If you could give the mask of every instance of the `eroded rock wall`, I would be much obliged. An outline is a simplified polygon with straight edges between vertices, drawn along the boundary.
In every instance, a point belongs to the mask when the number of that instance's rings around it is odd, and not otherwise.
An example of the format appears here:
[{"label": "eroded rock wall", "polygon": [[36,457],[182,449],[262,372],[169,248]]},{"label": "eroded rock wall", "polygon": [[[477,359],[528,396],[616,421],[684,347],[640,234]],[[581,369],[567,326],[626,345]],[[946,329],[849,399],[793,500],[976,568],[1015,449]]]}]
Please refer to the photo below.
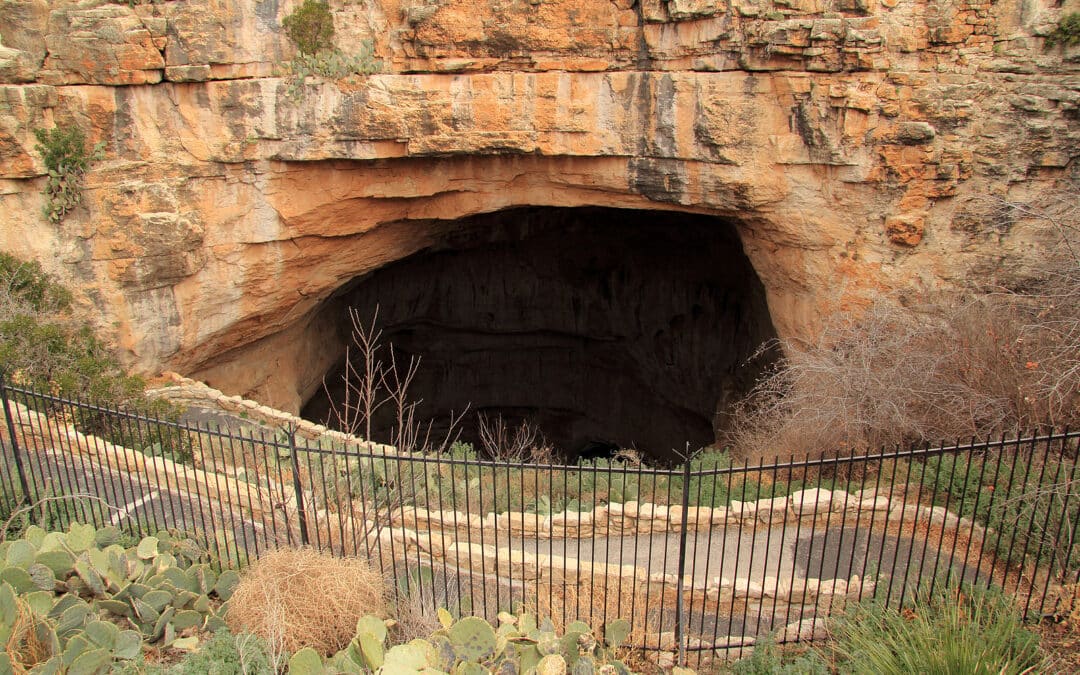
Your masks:
[{"label": "eroded rock wall", "polygon": [[[296,1],[170,0],[155,4],[0,0],[0,247],[37,258],[79,287],[83,304],[138,368],[151,372],[167,367],[209,378],[216,386],[295,410],[338,355],[317,310],[344,283],[445,238],[431,223],[517,206],[603,206],[707,213],[732,219],[764,287],[774,324],[782,336],[808,335],[828,309],[886,291],[911,295],[959,283],[969,274],[1020,274],[1040,243],[1027,222],[988,219],[987,195],[1024,201],[1059,187],[1080,154],[1080,64],[1076,48],[1044,50],[1044,37],[1077,2],[956,0],[491,0],[334,1],[337,46],[349,53],[371,39],[384,70],[376,75],[290,86],[286,63],[295,53],[279,26]],[[55,124],[79,124],[108,150],[85,179],[85,204],[54,227],[41,216],[44,171],[32,131]]]}]

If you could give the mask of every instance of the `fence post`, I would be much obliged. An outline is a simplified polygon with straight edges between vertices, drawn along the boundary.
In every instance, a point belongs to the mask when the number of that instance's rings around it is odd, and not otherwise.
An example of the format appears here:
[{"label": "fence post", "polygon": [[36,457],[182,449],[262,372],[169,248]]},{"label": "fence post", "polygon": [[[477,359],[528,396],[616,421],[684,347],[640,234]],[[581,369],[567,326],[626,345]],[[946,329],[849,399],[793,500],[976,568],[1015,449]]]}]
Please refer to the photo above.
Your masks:
[{"label": "fence post", "polygon": [[691,463],[691,456],[689,450],[689,444],[687,444],[686,453],[684,457],[682,491],[679,547],[676,610],[676,620],[675,639],[677,647],[677,665],[684,667],[686,663],[686,618],[684,608],[684,577],[686,558],[688,528],[687,528],[690,487]]},{"label": "fence post", "polygon": [[290,425],[288,434],[290,454],[292,464],[293,482],[294,492],[296,499],[301,541],[304,546],[309,545],[309,539],[307,523],[307,516],[304,502],[302,485],[299,473],[299,467],[295,437],[295,425]]},{"label": "fence post", "polygon": [[[15,465],[23,495],[28,504],[32,504],[33,500],[22,461],[13,418],[10,408],[5,380],[2,372],[0,372],[0,399],[2,403],[6,420],[6,424],[12,449]],[[17,499],[14,508],[18,508]]]}]

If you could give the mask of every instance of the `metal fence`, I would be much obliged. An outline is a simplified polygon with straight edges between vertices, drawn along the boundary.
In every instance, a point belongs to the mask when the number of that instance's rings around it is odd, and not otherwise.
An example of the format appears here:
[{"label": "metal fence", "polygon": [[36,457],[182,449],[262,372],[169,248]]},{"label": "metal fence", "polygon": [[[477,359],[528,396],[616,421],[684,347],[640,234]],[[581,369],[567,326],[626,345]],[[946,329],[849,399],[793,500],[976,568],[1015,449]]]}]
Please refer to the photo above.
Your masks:
[{"label": "metal fence", "polygon": [[28,515],[44,526],[61,527],[72,521],[115,526],[135,536],[169,529],[200,537],[219,564],[238,567],[275,548],[306,545],[341,555],[363,555],[382,567],[401,602],[428,613],[436,607],[490,618],[523,605],[563,626],[578,619],[597,626],[617,617],[629,619],[635,645],[694,659],[710,658],[773,633],[780,642],[814,639],[820,635],[822,618],[850,603],[873,597],[895,606],[918,587],[960,580],[996,585],[1015,595],[1027,616],[1052,612],[1056,587],[1079,581],[1080,547],[1075,546],[1080,518],[1076,431],[928,447],[734,466],[725,454],[703,454],[664,470],[628,461],[598,459],[570,466],[486,461],[460,448],[440,455],[395,454],[382,446],[298,437],[294,429],[275,430],[235,421],[228,428],[163,420],[8,385],[0,380],[4,413],[1,506],[8,514],[35,503]]}]

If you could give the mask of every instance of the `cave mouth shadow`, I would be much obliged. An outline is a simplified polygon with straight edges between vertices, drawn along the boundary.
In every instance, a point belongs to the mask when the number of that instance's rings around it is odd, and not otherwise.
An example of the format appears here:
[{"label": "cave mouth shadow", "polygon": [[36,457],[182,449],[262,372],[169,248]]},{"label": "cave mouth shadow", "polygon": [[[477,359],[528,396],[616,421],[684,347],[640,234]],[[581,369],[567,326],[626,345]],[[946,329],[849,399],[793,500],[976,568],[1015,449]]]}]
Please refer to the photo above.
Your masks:
[{"label": "cave mouth shadow", "polygon": [[[339,313],[342,339],[350,340],[349,307],[367,322],[377,315],[385,363],[391,349],[401,371],[412,356],[421,361],[409,391],[417,420],[431,421],[431,437],[442,439],[452,412],[471,411],[459,424],[460,438],[480,450],[479,416],[504,419],[509,427],[526,420],[540,429],[558,459],[568,461],[584,456],[611,455],[615,448],[634,448],[653,463],[671,464],[679,454],[714,443],[727,410],[775,359],[774,350],[760,350],[776,338],[761,282],[744,252],[734,222],[716,217],[675,212],[603,208],[522,207],[449,221],[432,221],[443,233],[437,244],[349,282],[321,310]],[[304,403],[302,416],[335,426],[330,402],[343,400],[344,354],[325,375],[326,386]],[[396,423],[391,404],[372,415],[372,440],[391,442]]]}]

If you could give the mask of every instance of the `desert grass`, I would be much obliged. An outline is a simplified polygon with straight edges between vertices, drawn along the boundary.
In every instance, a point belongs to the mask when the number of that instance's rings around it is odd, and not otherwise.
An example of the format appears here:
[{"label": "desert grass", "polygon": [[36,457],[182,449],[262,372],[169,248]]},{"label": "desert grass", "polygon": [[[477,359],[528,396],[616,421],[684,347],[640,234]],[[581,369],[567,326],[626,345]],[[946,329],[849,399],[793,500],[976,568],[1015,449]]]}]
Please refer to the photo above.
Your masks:
[{"label": "desert grass", "polygon": [[410,593],[398,597],[392,612],[395,623],[390,630],[394,643],[405,643],[418,638],[427,638],[442,627],[427,598],[422,598],[417,589],[413,589]]},{"label": "desert grass", "polygon": [[355,634],[357,620],[364,615],[388,616],[388,588],[383,576],[365,560],[358,558],[339,558],[309,549],[284,549],[265,555],[245,571],[228,605],[227,622],[234,634],[248,632],[265,639],[273,656],[309,647],[329,656],[347,645]]},{"label": "desert grass", "polygon": [[16,597],[16,616],[7,618],[12,621],[11,631],[4,646],[4,650],[9,659],[12,671],[18,675],[31,672],[34,667],[46,661],[52,656],[50,644],[39,632],[39,628],[45,627],[21,598]]}]

